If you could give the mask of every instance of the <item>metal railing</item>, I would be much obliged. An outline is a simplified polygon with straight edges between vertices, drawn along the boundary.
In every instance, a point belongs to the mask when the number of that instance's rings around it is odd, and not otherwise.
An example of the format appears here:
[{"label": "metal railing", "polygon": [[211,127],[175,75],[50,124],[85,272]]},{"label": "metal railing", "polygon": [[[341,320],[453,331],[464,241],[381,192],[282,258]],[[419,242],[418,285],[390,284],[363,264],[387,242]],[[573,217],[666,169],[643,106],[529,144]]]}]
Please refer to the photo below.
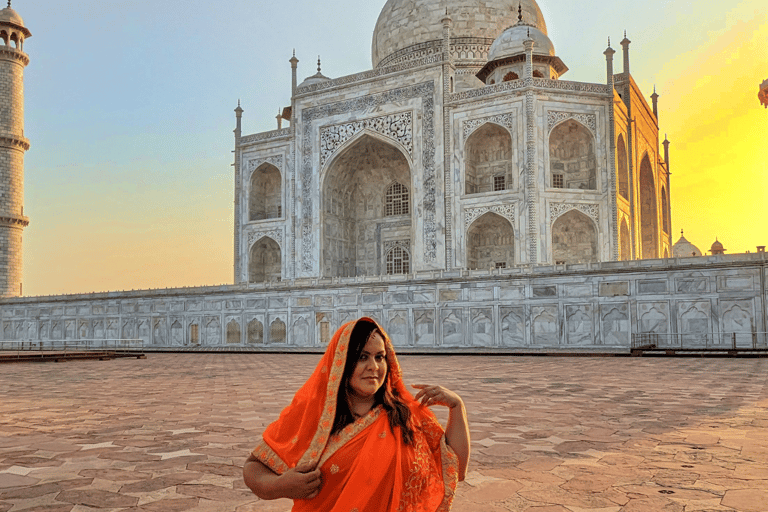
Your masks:
[{"label": "metal railing", "polygon": [[144,341],[140,339],[79,339],[77,340],[39,340],[17,341],[0,341],[0,354],[8,355],[35,352],[54,352],[67,354],[82,352],[107,351],[113,353],[121,353],[141,351],[144,349]]},{"label": "metal railing", "polygon": [[631,349],[667,349],[722,350],[768,350],[768,332],[742,332],[690,333],[636,333],[632,335]]}]

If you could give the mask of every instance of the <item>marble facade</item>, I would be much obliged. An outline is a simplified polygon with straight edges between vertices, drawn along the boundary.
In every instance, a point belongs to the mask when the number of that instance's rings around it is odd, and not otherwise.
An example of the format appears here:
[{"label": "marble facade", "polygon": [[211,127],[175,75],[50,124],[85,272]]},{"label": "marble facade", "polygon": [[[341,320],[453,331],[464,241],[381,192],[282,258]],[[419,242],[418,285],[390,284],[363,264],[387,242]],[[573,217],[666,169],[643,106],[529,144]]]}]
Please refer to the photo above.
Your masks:
[{"label": "marble facade", "polygon": [[542,266],[474,271],[427,271],[405,276],[307,279],[271,283],[59,296],[0,299],[0,318],[3,340],[141,339],[147,346],[184,348],[228,346],[267,350],[323,347],[340,324],[363,315],[373,317],[387,329],[396,344],[402,348],[435,351],[485,348],[500,350],[562,349],[629,350],[632,333],[682,334],[729,342],[733,332],[750,345],[752,332],[766,332],[768,261],[763,253],[635,262],[613,262],[560,266]]}]

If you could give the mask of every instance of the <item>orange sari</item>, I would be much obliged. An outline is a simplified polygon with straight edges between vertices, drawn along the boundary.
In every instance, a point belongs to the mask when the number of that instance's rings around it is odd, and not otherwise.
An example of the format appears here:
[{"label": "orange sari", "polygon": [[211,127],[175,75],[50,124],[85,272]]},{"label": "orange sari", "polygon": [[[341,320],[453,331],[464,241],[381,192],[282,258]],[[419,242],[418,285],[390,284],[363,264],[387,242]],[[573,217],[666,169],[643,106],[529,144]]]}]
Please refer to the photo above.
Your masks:
[{"label": "orange sari", "polygon": [[311,500],[294,500],[293,512],[450,512],[458,476],[458,458],[445,441],[444,431],[432,412],[415,400],[402,381],[402,374],[390,340],[380,326],[385,342],[389,385],[398,392],[411,411],[411,426],[414,432],[413,442],[409,446],[403,442],[400,427],[390,428],[388,417],[382,406],[376,406],[365,415],[335,434],[331,435],[339,389],[346,359],[350,336],[357,320],[344,325],[336,332],[320,362],[309,379],[296,393],[290,405],[283,410],[277,420],[266,428],[262,441],[252,452],[255,457],[278,475],[300,464],[321,469],[323,485],[319,494]]}]

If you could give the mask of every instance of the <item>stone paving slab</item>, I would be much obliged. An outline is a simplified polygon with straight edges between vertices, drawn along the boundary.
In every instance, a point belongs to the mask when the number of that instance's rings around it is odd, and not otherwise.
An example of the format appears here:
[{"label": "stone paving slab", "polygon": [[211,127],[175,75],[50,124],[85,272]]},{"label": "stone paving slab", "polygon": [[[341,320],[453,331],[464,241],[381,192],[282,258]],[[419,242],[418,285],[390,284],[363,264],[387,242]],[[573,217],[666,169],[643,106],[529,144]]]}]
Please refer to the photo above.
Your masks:
[{"label": "stone paving slab", "polygon": [[[464,396],[471,424],[473,453],[467,480],[459,486],[453,512],[529,511],[548,512],[767,511],[768,499],[768,359],[672,359],[469,356],[401,356],[406,383],[440,383]],[[75,361],[63,363],[0,365],[0,512],[82,512],[98,510],[142,512],[285,512],[291,509],[291,500],[260,501],[242,483],[241,466],[266,425],[273,421],[314,367],[319,357],[313,354],[150,354],[147,360]]]}]

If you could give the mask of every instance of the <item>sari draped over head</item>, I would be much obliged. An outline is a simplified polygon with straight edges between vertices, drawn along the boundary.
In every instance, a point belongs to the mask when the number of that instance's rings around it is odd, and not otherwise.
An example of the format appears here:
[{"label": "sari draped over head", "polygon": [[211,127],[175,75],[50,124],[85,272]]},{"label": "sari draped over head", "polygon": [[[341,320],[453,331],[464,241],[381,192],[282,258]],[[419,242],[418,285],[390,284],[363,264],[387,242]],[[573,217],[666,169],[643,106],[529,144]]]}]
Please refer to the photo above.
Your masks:
[{"label": "sari draped over head", "polygon": [[290,405],[283,410],[277,420],[265,429],[262,442],[252,451],[252,455],[278,475],[297,466],[321,469],[322,486],[318,496],[308,500],[294,500],[293,512],[444,512],[450,510],[458,477],[458,458],[446,443],[443,429],[432,412],[415,400],[402,381],[402,374],[391,341],[382,328],[378,328],[384,338],[388,368],[388,382],[411,411],[411,426],[414,434],[411,444],[405,444],[400,427],[391,428],[387,414],[381,405],[375,406],[366,414],[332,435],[337,403],[351,335],[357,322],[366,321],[379,325],[367,317],[343,325],[335,334],[321,360],[308,380],[296,393]]}]

